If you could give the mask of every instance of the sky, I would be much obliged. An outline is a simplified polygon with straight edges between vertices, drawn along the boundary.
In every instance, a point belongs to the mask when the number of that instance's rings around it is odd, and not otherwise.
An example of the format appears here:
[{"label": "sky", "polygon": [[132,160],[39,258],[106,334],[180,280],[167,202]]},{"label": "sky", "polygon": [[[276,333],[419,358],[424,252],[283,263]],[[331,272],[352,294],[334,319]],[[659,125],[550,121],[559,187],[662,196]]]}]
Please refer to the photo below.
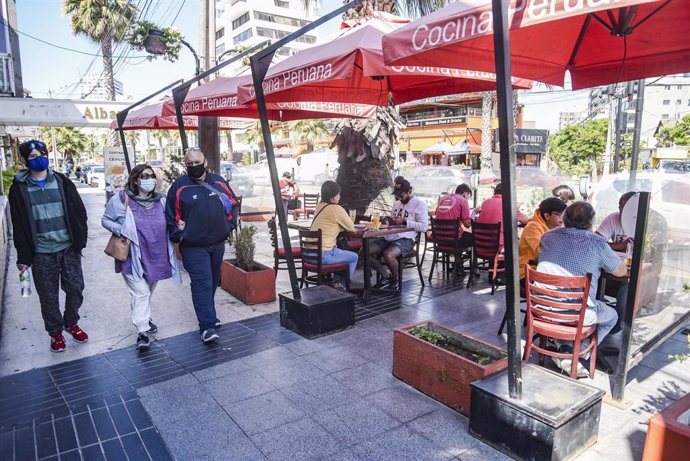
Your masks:
[{"label": "sky", "polygon": [[[22,0],[17,3],[18,23],[24,86],[31,91],[33,97],[80,98],[79,80],[83,75],[103,72],[99,46],[83,37],[71,35],[69,24],[69,18],[62,14],[62,0]],[[131,95],[133,100],[142,98],[178,79],[193,76],[195,66],[191,54],[184,47],[177,62],[170,62],[159,58],[151,60],[142,52],[133,50],[125,43],[115,49],[116,62],[115,69],[116,78],[123,82],[125,95]],[[574,92],[557,89],[553,91],[538,84],[530,93],[521,93],[520,102],[526,105],[524,120],[536,122],[536,128],[554,130],[558,128],[558,118],[561,111],[584,112],[587,104],[587,92]],[[173,26],[180,30],[193,47],[198,49],[197,37],[199,0],[137,0],[138,5],[149,5],[146,17],[161,26]],[[318,30],[321,37],[328,37],[336,32],[340,22],[335,18]],[[342,0],[322,0],[319,14],[324,14],[342,5]]]}]

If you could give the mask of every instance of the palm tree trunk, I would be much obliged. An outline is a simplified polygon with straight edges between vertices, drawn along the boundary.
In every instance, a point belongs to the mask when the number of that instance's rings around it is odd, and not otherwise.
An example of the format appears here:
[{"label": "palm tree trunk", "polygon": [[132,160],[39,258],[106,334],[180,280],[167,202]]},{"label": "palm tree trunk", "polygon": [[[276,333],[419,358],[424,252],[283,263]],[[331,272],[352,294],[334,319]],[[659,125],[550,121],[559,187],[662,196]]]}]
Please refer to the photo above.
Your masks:
[{"label": "palm tree trunk", "polygon": [[106,96],[109,101],[114,101],[115,99],[114,78],[112,56],[112,42],[110,37],[104,37],[101,42],[101,48],[103,56],[103,78],[105,86],[105,90]]},{"label": "palm tree trunk", "polygon": [[484,170],[491,171],[492,167],[492,160],[491,153],[492,155],[491,136],[491,126],[493,103],[493,92],[482,92],[482,126],[481,149],[481,168]]}]

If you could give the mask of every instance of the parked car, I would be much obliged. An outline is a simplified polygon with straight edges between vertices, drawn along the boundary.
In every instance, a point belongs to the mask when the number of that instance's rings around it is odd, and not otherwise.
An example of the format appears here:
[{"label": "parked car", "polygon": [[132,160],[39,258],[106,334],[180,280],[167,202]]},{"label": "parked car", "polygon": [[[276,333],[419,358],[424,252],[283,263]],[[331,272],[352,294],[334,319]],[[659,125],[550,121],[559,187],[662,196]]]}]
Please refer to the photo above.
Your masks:
[{"label": "parked car", "polygon": [[651,209],[659,214],[664,219],[667,232],[667,239],[678,242],[690,242],[690,219],[688,219],[688,202],[690,195],[690,173],[637,172],[635,183],[629,188],[629,172],[605,176],[593,187],[589,198],[597,213],[597,222],[599,222],[610,213],[618,210],[618,200],[623,193],[630,190],[651,192]]},{"label": "parked car", "polygon": [[332,151],[325,149],[321,149],[315,152],[302,154],[296,160],[298,167],[295,172],[295,180],[299,183],[311,183],[317,185],[322,184],[325,180],[334,178],[335,170],[339,167],[338,158],[338,154]]},{"label": "parked car", "polygon": [[104,170],[105,170],[103,166],[94,166],[89,173],[89,180],[88,185],[89,183],[92,187],[105,188],[105,179]]},{"label": "parked car", "polygon": [[94,164],[84,164],[82,168],[82,174],[80,180],[82,182],[86,184],[90,184],[90,180],[89,178],[91,170],[94,166],[97,166]]},{"label": "parked car", "polygon": [[556,175],[553,175],[537,167],[529,166],[516,167],[516,185],[521,186],[521,185],[532,186],[541,186],[545,188],[553,188],[563,183],[564,178]]},{"label": "parked car", "polygon": [[166,168],[166,165],[164,161],[156,159],[152,159],[154,160],[150,160],[146,163],[154,169],[161,169],[161,170]]},{"label": "parked car", "polygon": [[[262,185],[260,186],[270,185],[270,178],[267,160],[263,159],[257,164],[247,170],[254,180],[255,185]],[[295,159],[281,157],[276,159],[277,172],[279,177],[285,172],[295,173],[298,167]]]},{"label": "parked car", "polygon": [[228,182],[236,194],[246,196],[250,196],[253,194],[255,182],[254,180],[247,170],[240,166],[230,162],[221,162],[220,168],[221,174]]},{"label": "parked car", "polygon": [[442,166],[428,166],[418,170],[409,180],[413,188],[414,194],[418,196],[437,197],[443,193],[454,193],[457,186],[463,183],[470,185],[470,178],[472,171],[470,168],[461,168]]}]

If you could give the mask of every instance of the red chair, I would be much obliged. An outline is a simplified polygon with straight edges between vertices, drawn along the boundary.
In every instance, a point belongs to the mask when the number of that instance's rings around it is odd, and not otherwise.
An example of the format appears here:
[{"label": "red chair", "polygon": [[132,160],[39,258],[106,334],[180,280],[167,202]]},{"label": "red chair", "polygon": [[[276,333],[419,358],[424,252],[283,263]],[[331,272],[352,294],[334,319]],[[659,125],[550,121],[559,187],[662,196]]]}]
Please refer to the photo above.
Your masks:
[{"label": "red chair", "polygon": [[[528,360],[533,349],[539,354],[540,362],[543,363],[544,355],[572,360],[570,377],[576,380],[579,357],[591,352],[589,374],[594,378],[597,350],[597,325],[584,326],[584,319],[591,283],[591,275],[573,277],[544,274],[533,269],[527,264],[525,277],[527,300],[527,325],[526,342],[523,360]],[[546,337],[573,342],[572,353],[567,353],[550,350],[545,347]],[[580,351],[582,342],[585,338],[590,338],[590,343],[584,350]],[[538,347],[532,342],[537,335],[541,339]]]},{"label": "red chair", "polygon": [[[277,227],[275,219],[271,218],[268,222],[269,233],[271,244],[273,248],[274,264],[274,269],[276,277],[277,277],[278,270],[287,270],[286,257],[285,249],[280,247],[279,244],[277,234]],[[301,250],[299,246],[295,247],[291,247],[293,259],[297,262],[301,260]],[[285,267],[280,267],[281,263],[285,265]],[[299,269],[302,267],[297,267],[295,268]]]},{"label": "red chair", "polygon": [[301,215],[304,214],[305,215],[305,219],[309,219],[309,216],[314,214],[320,198],[320,194],[317,193],[315,194],[304,193],[302,197],[302,202],[303,208],[295,209],[293,211],[293,219],[296,220],[300,219]]},{"label": "red chair", "polygon": [[[498,272],[503,272],[504,269],[498,267],[498,263],[504,260],[500,245],[500,239],[501,223],[480,223],[472,221],[471,225],[474,238],[474,242],[472,249],[471,269],[466,288],[469,288],[472,280],[479,269],[491,271],[492,275],[492,296],[495,292],[496,278]],[[479,259],[483,260],[481,266],[477,265]]]},{"label": "red chair", "polygon": [[[342,272],[345,280],[346,290],[350,290],[349,263],[325,264],[322,263],[322,230],[307,230],[299,229],[299,238],[302,261],[302,274],[300,287],[311,284],[319,285],[323,284],[325,280],[324,275],[334,273]],[[308,272],[315,272],[316,276],[308,276]]]},{"label": "red chair", "polygon": [[468,253],[469,248],[463,247],[459,245],[458,236],[458,231],[460,223],[460,218],[448,220],[431,218],[431,227],[433,246],[433,252],[432,263],[429,276],[429,284],[431,281],[436,263],[441,261],[443,269],[450,266],[450,258],[452,255],[454,265],[455,275],[458,276],[458,269],[469,256]]}]

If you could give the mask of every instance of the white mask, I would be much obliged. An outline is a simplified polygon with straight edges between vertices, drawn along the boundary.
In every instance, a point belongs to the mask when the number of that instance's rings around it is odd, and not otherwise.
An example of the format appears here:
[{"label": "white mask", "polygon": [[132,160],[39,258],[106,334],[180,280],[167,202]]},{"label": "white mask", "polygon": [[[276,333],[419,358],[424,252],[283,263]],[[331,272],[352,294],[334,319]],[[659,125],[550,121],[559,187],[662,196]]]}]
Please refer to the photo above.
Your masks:
[{"label": "white mask", "polygon": [[156,185],[156,179],[152,178],[148,179],[139,179],[139,186],[141,190],[147,193],[151,192],[155,189]]}]

